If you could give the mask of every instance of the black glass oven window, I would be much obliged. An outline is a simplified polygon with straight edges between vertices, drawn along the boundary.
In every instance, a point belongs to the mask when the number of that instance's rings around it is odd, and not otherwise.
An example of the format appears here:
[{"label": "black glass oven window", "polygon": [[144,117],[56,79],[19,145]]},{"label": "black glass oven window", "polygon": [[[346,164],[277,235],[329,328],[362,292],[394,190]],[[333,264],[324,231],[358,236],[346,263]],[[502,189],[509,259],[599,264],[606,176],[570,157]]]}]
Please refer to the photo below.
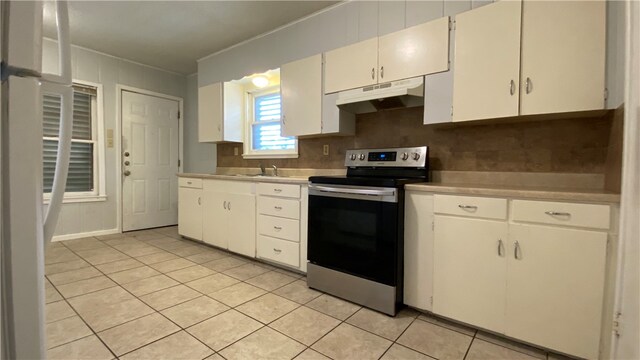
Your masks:
[{"label": "black glass oven window", "polygon": [[390,285],[396,285],[398,226],[397,222],[398,210],[398,204],[381,202],[319,196],[311,195],[309,199],[308,254],[309,260],[315,264]]}]

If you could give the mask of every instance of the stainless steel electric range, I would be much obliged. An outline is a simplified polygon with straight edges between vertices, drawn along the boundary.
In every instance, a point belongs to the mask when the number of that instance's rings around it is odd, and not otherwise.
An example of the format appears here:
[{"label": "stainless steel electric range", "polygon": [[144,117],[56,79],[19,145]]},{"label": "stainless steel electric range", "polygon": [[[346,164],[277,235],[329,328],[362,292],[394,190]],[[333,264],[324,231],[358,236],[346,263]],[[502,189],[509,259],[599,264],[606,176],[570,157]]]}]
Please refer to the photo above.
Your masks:
[{"label": "stainless steel electric range", "polygon": [[339,177],[315,176],[309,179],[308,261],[307,280],[308,286],[390,315],[395,315],[402,303],[403,285],[404,184],[426,181],[428,172],[428,148],[423,146],[406,148],[347,150],[346,157],[347,175]]}]

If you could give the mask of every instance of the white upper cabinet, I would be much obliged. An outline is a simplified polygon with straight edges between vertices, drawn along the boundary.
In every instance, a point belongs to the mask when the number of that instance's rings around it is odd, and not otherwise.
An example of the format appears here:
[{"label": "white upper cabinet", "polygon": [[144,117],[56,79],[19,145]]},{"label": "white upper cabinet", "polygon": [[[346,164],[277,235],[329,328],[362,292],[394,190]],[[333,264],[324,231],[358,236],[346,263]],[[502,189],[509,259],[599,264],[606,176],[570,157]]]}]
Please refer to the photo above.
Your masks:
[{"label": "white upper cabinet", "polygon": [[527,0],[523,2],[522,21],[522,44],[521,115],[576,111],[596,110],[604,108],[606,40],[606,4],[604,0],[592,1],[533,1]]},{"label": "white upper cabinet", "polygon": [[199,88],[198,93],[198,134],[199,142],[243,142],[244,102],[244,91],[241,85],[228,82],[216,83]]},{"label": "white upper cabinet", "polygon": [[374,38],[330,51],[325,53],[325,93],[330,93],[376,84],[377,80],[378,50],[378,38]]},{"label": "white upper cabinet", "polygon": [[325,94],[361,87],[434,73],[448,70],[449,50],[449,17],[439,19],[402,30],[383,36],[367,40],[337,49],[325,53]]},{"label": "white upper cabinet", "polygon": [[318,54],[310,57],[282,65],[280,69],[281,82],[282,114],[282,136],[299,136],[316,134],[320,134],[322,129],[322,55]]},{"label": "white upper cabinet", "polygon": [[323,72],[322,55],[318,54],[310,57],[292,62],[281,66],[280,71],[280,80],[282,103],[282,136],[336,135],[353,135],[355,131],[355,115],[339,110],[335,104],[335,95],[324,95],[322,89],[322,76]]},{"label": "white upper cabinet", "polygon": [[409,78],[448,70],[449,52],[449,17],[445,17],[415,26],[380,37],[378,43],[379,82],[386,82]]},{"label": "white upper cabinet", "polygon": [[455,43],[453,100],[452,121],[461,121],[538,114],[604,109],[606,12],[605,1],[549,1],[525,0],[521,1],[501,1],[457,15],[455,21]]},{"label": "white upper cabinet", "polygon": [[457,121],[514,116],[518,116],[519,94],[521,6],[521,1],[503,1],[461,14],[456,16],[455,66],[453,90],[453,120]]}]

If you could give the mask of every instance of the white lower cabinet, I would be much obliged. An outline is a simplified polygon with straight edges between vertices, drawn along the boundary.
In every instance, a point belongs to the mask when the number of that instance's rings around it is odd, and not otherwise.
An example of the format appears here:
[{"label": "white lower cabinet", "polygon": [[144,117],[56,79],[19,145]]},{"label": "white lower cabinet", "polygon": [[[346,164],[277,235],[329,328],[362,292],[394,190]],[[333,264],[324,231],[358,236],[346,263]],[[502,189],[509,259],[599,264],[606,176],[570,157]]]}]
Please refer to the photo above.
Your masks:
[{"label": "white lower cabinet", "polygon": [[178,194],[179,198],[178,211],[178,233],[183,236],[193,239],[202,240],[203,231],[202,226],[202,183],[201,179],[189,178],[180,178]]},{"label": "white lower cabinet", "polygon": [[259,183],[257,187],[258,201],[257,207],[258,211],[257,240],[257,257],[265,260],[274,262],[301,270],[306,272],[306,238],[307,190],[304,186],[288,184],[275,184]]},{"label": "white lower cabinet", "polygon": [[507,264],[505,254],[506,250],[504,245],[508,235],[508,222],[435,215],[434,276],[434,298],[433,311],[441,315],[485,328],[503,334],[505,327],[505,292]]},{"label": "white lower cabinet", "polygon": [[245,256],[255,257],[256,252],[255,223],[256,225],[254,185],[248,182],[238,183],[225,181],[205,180],[203,195],[203,240],[207,243],[220,247]]},{"label": "white lower cabinet", "polygon": [[[603,330],[603,318],[605,275],[607,271],[607,240],[613,233],[608,224],[614,224],[612,205],[538,201],[442,195],[407,191],[405,210],[405,304],[429,311],[429,288],[433,289],[433,313],[566,354],[591,359],[598,358]],[[491,218],[487,214],[508,214]]]},{"label": "white lower cabinet", "polygon": [[607,233],[598,231],[590,231],[534,225],[511,224],[509,231],[506,312],[506,335],[583,358],[598,358],[601,329],[605,274],[605,261],[607,241]]}]

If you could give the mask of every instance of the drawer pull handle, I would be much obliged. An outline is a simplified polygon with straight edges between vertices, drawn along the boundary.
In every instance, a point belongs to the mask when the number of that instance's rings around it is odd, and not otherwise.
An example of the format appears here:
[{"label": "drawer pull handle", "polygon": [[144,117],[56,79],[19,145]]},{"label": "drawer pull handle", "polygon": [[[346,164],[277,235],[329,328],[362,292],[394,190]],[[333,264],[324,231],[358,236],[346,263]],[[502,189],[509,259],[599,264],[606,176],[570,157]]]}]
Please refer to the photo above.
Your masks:
[{"label": "drawer pull handle", "polygon": [[503,256],[504,250],[504,245],[502,239],[499,239],[498,242],[498,254],[501,258]]},{"label": "drawer pull handle", "polygon": [[190,181],[189,181],[186,183],[190,185],[193,183]]},{"label": "drawer pull handle", "polygon": [[201,205],[201,197],[198,197],[198,205]]},{"label": "drawer pull handle", "polygon": [[231,208],[231,202],[228,202],[227,205],[227,210],[229,210],[230,212]]},{"label": "drawer pull handle", "polygon": [[273,191],[277,193],[283,192],[282,191],[282,189],[278,188],[273,189]]},{"label": "drawer pull handle", "polygon": [[571,216],[571,214],[567,212],[563,212],[549,211],[545,211],[545,214],[552,216]]},{"label": "drawer pull handle", "polygon": [[473,211],[477,210],[478,207],[477,206],[469,205],[458,205],[458,207],[464,210],[469,210]]},{"label": "drawer pull handle", "polygon": [[226,211],[227,207],[227,203],[225,200],[223,203],[223,207]]},{"label": "drawer pull handle", "polygon": [[514,246],[514,257],[517,261],[518,260],[522,259],[521,255],[521,251],[520,246],[518,241],[515,241]]},{"label": "drawer pull handle", "polygon": [[273,248],[273,251],[278,254],[280,254],[282,250],[281,249]]},{"label": "drawer pull handle", "polygon": [[282,210],[282,207],[280,206],[274,206],[274,209],[278,210]]},{"label": "drawer pull handle", "polygon": [[274,230],[278,231],[282,230],[282,227],[278,226],[273,226]]}]

